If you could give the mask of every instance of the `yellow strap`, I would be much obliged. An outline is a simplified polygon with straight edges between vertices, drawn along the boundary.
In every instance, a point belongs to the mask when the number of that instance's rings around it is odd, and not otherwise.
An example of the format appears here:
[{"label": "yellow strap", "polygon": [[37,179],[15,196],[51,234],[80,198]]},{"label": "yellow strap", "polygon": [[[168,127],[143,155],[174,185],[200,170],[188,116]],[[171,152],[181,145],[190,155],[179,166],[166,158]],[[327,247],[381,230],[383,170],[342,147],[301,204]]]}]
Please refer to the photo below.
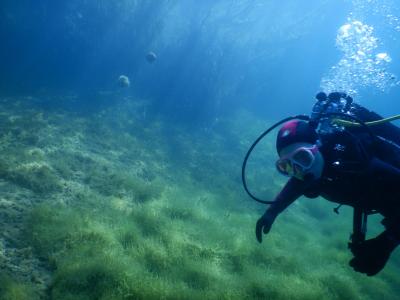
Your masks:
[{"label": "yellow strap", "polygon": [[[333,119],[332,122],[338,125],[348,127],[360,127],[361,125],[361,124],[357,122],[340,119]],[[390,117],[374,121],[364,123],[368,126],[372,126],[377,125],[388,122],[392,122],[391,121],[400,119],[400,115],[397,115]]]}]

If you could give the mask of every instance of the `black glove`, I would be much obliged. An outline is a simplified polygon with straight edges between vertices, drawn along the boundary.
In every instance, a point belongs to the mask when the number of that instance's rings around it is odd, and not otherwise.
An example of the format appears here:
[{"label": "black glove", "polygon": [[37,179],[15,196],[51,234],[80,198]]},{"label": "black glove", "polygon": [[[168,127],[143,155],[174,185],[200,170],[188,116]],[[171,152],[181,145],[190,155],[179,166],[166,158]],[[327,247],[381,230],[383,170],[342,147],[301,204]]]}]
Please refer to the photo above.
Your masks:
[{"label": "black glove", "polygon": [[358,244],[350,244],[350,248],[355,257],[348,264],[357,272],[364,273],[369,276],[375,275],[383,269],[389,258],[391,253],[396,247],[398,243],[390,237],[386,231],[378,236],[372,239],[367,240]]},{"label": "black glove", "polygon": [[277,216],[273,214],[266,211],[263,216],[259,219],[258,220],[256,224],[256,237],[259,243],[263,242],[262,241],[262,232],[265,234],[267,234],[270,230],[273,223],[276,217]]}]

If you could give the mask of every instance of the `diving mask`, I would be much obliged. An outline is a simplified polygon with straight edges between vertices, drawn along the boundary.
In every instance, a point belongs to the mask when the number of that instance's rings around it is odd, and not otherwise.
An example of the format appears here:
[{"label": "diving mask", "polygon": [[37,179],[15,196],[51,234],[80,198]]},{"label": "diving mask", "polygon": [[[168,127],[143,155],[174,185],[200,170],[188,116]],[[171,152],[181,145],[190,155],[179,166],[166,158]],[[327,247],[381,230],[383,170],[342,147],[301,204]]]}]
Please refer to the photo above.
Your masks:
[{"label": "diving mask", "polygon": [[303,146],[298,148],[288,154],[284,155],[277,160],[276,165],[277,170],[282,174],[286,176],[293,176],[299,179],[303,180],[305,176],[312,168],[316,159],[316,154],[318,151],[318,146],[314,145],[310,147]]}]

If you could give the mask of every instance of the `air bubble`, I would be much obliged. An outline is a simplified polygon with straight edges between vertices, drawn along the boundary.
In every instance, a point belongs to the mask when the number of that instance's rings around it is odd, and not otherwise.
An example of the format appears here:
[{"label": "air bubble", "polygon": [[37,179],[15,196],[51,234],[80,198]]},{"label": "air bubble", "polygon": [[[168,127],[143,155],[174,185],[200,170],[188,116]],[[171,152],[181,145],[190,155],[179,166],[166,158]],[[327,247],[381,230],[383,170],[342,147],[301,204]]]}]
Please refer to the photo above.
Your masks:
[{"label": "air bubble", "polygon": [[349,22],[340,27],[337,34],[336,45],[343,53],[343,57],[336,65],[332,67],[328,73],[321,81],[321,87],[323,91],[330,92],[338,90],[352,91],[356,93],[359,88],[366,87],[374,87],[380,90],[384,91],[393,86],[393,79],[394,75],[386,71],[388,65],[392,60],[388,53],[384,52],[376,53],[378,46],[378,40],[374,35],[374,28],[357,20],[349,20]]}]

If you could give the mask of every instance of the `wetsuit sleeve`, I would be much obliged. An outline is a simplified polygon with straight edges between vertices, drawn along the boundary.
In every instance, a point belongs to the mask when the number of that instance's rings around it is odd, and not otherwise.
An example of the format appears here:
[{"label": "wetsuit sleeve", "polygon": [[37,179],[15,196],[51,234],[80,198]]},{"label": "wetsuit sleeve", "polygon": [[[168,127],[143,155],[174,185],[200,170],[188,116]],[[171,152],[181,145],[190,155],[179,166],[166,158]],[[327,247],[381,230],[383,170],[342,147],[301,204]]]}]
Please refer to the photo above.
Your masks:
[{"label": "wetsuit sleeve", "polygon": [[304,194],[307,186],[305,182],[294,177],[291,177],[282,190],[276,197],[273,204],[267,209],[267,213],[271,214],[276,216],[286,209],[289,206],[297,199]]},{"label": "wetsuit sleeve", "polygon": [[399,195],[400,185],[400,169],[377,158],[373,158],[369,165],[368,175],[371,181],[370,185],[374,190],[370,192],[380,201],[374,200],[374,203],[369,203],[373,207],[377,207],[382,214],[391,222],[388,223],[393,225],[388,227],[396,227],[396,231],[400,238],[400,199]]},{"label": "wetsuit sleeve", "polygon": [[392,165],[385,162],[377,158],[373,158],[370,163],[369,168],[369,172],[372,177],[373,175],[373,179],[390,185],[391,184],[397,184],[397,188],[399,187],[400,183],[400,169],[397,168]]},{"label": "wetsuit sleeve", "polygon": [[280,193],[276,196],[275,201],[266,211],[261,218],[259,218],[256,224],[256,229],[255,231],[258,242],[262,243],[262,233],[267,234],[270,230],[273,223],[277,216],[291,204],[299,197],[303,194],[307,185],[304,181],[291,177],[284,187]]}]

